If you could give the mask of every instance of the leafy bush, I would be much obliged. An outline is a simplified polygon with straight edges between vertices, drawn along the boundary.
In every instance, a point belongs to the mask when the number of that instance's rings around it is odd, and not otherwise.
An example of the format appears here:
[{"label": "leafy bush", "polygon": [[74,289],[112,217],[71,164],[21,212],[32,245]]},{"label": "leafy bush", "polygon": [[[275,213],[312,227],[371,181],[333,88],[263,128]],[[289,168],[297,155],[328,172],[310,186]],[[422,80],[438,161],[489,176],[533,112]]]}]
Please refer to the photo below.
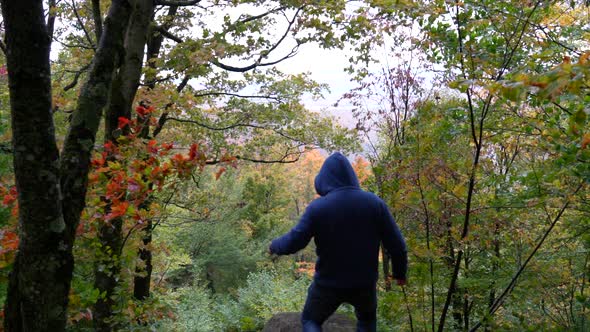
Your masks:
[{"label": "leafy bush", "polygon": [[224,330],[220,322],[216,317],[215,312],[215,304],[209,291],[202,286],[196,285],[192,287],[181,289],[171,294],[167,301],[176,306],[176,313],[174,319],[165,322],[162,330],[182,332],[186,331],[195,332],[199,332],[220,331]]},{"label": "leafy bush", "polygon": [[275,314],[280,312],[301,311],[305,300],[309,280],[304,278],[296,279],[289,273],[280,273],[275,270],[264,270],[249,275],[245,286],[238,289],[235,297],[225,296],[213,297],[208,289],[201,286],[187,287],[169,295],[168,302],[176,307],[175,318],[166,322],[162,328],[167,331],[255,331],[260,330],[266,321]]}]

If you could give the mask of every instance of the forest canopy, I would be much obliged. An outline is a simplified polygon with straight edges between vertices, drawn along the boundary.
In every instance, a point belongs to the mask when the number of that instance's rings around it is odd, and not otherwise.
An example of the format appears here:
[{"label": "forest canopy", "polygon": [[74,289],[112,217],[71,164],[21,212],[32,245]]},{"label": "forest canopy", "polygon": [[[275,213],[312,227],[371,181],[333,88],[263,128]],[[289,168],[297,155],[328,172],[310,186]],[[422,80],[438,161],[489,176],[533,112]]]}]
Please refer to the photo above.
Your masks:
[{"label": "forest canopy", "polygon": [[[314,178],[328,154],[339,150],[348,156],[363,188],[385,200],[407,241],[409,258],[408,285],[399,287],[390,283],[393,261],[384,249],[380,259],[378,331],[589,331],[590,162],[590,9],[588,1],[296,0],[0,0],[0,199],[0,292],[2,328],[9,331],[259,331],[275,313],[301,311],[316,257],[313,245],[294,255],[278,258],[267,255],[269,242],[292,227],[315,197]],[[307,53],[312,48],[316,54],[345,54],[349,61],[340,68],[350,79],[348,92],[334,97],[326,77],[294,67],[294,60],[320,61]],[[338,312],[353,317],[352,307],[342,306]],[[319,107],[319,100],[330,101],[331,107]]]}]

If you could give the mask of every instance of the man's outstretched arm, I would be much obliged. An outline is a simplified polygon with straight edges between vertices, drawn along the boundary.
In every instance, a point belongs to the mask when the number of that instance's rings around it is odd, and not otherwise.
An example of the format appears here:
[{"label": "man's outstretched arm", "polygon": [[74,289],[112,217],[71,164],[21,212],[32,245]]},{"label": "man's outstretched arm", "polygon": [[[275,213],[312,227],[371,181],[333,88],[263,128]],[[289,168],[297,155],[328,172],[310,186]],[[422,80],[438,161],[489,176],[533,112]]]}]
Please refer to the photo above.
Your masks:
[{"label": "man's outstretched arm", "polygon": [[313,236],[312,227],[311,209],[308,207],[296,226],[291,229],[288,233],[278,238],[273,240],[269,248],[270,254],[282,255],[286,255],[294,253],[304,248],[309,242]]},{"label": "man's outstretched arm", "polygon": [[405,241],[394,219],[385,203],[382,203],[382,211],[381,238],[386,250],[391,257],[393,262],[392,271],[393,269],[393,277],[398,280],[398,284],[405,283],[407,276],[408,261],[407,258],[407,249]]}]

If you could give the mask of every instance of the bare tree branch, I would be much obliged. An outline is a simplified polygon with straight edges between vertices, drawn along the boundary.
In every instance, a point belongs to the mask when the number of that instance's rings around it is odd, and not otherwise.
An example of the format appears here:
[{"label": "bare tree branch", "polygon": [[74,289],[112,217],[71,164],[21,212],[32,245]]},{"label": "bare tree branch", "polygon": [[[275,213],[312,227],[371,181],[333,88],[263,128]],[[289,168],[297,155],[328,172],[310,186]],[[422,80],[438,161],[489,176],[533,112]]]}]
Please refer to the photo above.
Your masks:
[{"label": "bare tree branch", "polygon": [[102,17],[100,5],[100,0],[92,0],[93,18],[94,19],[95,31],[96,40],[97,42],[100,40],[102,33]]}]

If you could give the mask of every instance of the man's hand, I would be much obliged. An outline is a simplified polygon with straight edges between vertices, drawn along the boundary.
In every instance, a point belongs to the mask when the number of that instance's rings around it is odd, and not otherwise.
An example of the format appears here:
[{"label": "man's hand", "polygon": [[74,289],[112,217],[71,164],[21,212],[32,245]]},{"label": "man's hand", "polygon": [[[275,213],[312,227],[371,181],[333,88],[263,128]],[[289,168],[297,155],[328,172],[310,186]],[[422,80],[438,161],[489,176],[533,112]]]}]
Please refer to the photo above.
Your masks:
[{"label": "man's hand", "polygon": [[269,244],[268,250],[269,251],[267,251],[270,257],[270,259],[273,263],[274,262],[278,259],[279,256],[273,252],[270,245]]}]

